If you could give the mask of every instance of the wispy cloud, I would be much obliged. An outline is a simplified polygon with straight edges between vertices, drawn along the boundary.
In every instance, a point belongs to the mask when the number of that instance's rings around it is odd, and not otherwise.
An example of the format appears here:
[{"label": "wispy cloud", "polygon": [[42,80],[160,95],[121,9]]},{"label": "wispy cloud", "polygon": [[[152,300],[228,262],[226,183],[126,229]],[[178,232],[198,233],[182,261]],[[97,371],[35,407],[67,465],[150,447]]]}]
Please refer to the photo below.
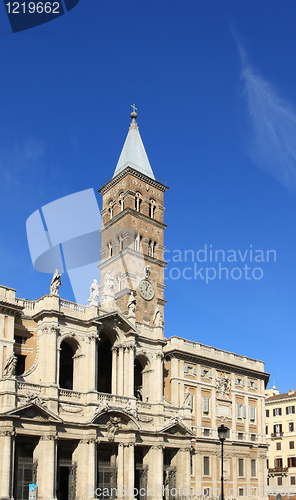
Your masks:
[{"label": "wispy cloud", "polygon": [[252,140],[249,146],[249,152],[252,159],[258,167],[275,177],[279,182],[291,192],[296,192],[296,112],[292,105],[283,99],[268,81],[264,79],[254,70],[249,61],[245,50],[235,35],[242,66],[241,76],[244,87],[244,91],[247,101],[252,128]]}]

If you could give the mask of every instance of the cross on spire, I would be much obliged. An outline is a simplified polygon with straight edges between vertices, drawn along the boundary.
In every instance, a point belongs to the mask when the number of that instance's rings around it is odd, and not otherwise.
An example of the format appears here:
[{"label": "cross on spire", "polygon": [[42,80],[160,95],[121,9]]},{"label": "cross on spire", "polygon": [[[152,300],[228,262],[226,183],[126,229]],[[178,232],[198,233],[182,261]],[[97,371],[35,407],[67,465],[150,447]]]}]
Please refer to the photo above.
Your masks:
[{"label": "cross on spire", "polygon": [[131,107],[133,108],[133,112],[134,112],[138,109],[135,107],[135,104],[132,104]]}]

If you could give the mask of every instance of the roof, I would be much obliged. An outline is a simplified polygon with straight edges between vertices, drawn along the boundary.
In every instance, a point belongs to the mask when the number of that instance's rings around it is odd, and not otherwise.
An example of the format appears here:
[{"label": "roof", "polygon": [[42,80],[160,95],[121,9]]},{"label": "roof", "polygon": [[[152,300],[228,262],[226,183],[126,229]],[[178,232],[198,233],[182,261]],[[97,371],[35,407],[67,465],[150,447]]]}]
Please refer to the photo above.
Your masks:
[{"label": "roof", "polygon": [[294,390],[294,392],[289,394],[289,393],[280,394],[268,397],[265,401],[268,402],[276,401],[282,399],[292,398],[296,398],[296,393]]},{"label": "roof", "polygon": [[137,123],[135,118],[133,118],[122,150],[114,173],[113,178],[129,166],[140,172],[150,178],[155,179],[151,166],[142,141]]}]

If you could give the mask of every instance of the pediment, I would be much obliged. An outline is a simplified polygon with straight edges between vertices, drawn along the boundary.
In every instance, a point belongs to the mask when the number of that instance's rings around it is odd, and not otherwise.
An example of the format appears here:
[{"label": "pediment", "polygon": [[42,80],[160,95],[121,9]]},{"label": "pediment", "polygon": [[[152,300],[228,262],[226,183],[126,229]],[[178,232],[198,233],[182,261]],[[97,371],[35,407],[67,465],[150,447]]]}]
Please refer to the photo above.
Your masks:
[{"label": "pediment", "polygon": [[121,408],[110,408],[108,409],[101,409],[103,410],[98,409],[90,423],[99,425],[106,426],[110,420],[110,418],[117,418],[118,420],[119,426],[128,429],[132,429],[136,430],[140,428],[140,426],[136,419],[132,414],[128,413]]},{"label": "pediment", "polygon": [[177,418],[173,418],[166,426],[159,431],[161,433],[167,433],[167,434],[183,436],[196,437],[194,433],[184,424],[182,420]]},{"label": "pediment", "polygon": [[14,419],[18,419],[31,420],[43,422],[56,423],[61,423],[63,420],[53,413],[49,411],[47,407],[44,407],[37,403],[28,403],[15,409],[5,413],[1,414],[1,417],[11,417]]},{"label": "pediment", "polygon": [[121,311],[118,310],[113,312],[107,313],[102,316],[100,316],[100,323],[101,323],[103,327],[109,327],[109,328],[117,330],[118,329],[122,331],[126,334],[137,334],[137,331],[135,327]]}]

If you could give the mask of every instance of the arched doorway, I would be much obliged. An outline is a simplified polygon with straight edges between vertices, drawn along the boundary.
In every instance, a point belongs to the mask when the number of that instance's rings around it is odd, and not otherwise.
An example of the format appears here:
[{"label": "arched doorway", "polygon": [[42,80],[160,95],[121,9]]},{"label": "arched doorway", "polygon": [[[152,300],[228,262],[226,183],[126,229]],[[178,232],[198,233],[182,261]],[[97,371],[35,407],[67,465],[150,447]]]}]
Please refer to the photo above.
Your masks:
[{"label": "arched doorway", "polygon": [[73,359],[76,349],[74,349],[67,340],[63,340],[61,344],[60,349],[60,361],[59,378],[59,382],[60,388],[71,390],[73,390],[74,370],[74,364]]},{"label": "arched doorway", "polygon": [[112,345],[110,339],[105,333],[100,333],[100,342],[98,348],[98,365],[97,386],[97,390],[100,392],[111,394],[112,367],[112,353],[111,349]]}]

